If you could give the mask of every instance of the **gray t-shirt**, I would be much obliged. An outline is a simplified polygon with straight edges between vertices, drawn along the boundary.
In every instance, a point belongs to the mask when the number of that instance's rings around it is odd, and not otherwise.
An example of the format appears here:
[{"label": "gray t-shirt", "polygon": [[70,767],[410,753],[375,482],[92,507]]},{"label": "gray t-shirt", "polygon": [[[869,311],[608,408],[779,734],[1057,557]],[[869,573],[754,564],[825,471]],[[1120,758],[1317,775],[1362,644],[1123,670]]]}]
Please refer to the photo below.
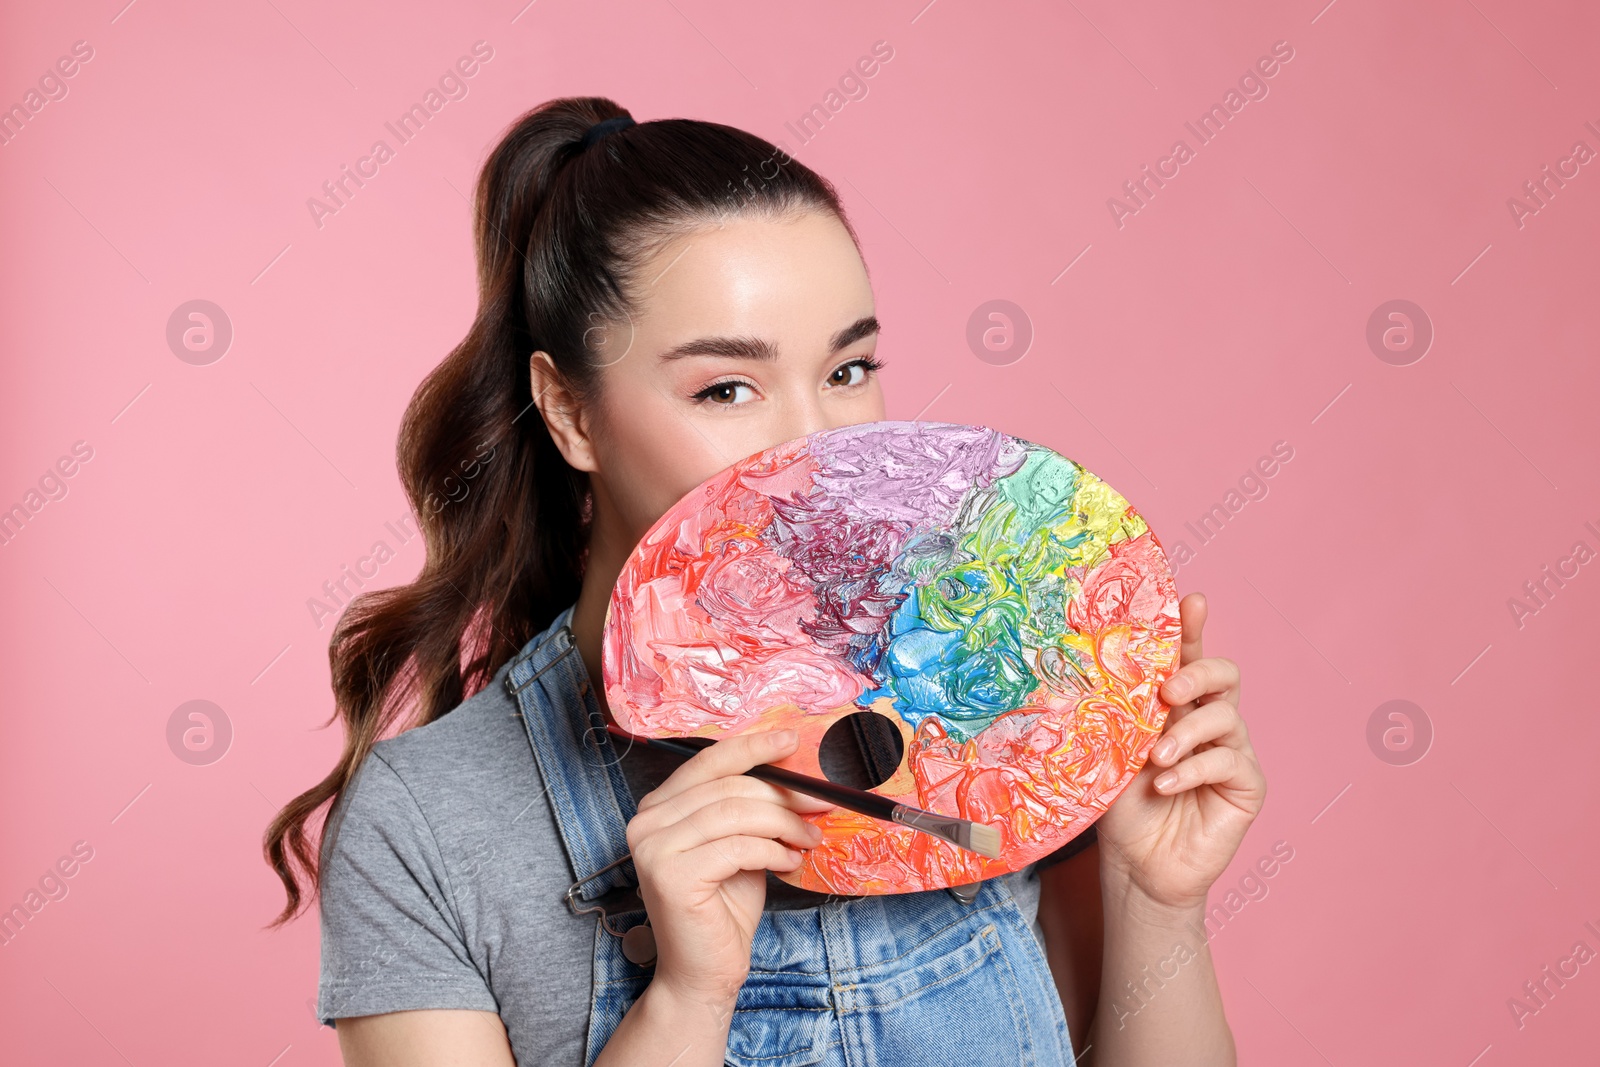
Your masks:
[{"label": "gray t-shirt", "polygon": [[[519,1064],[582,1064],[590,1005],[595,917],[570,914],[561,898],[574,880],[523,724],[504,686],[504,664],[489,685],[441,718],[376,744],[330,819],[322,869],[319,1019],[332,1026],[336,1018],[429,1008],[476,1009],[500,1013]],[[622,762],[636,799],[665,778],[680,761],[663,752],[634,749]],[[1038,878],[1031,867],[1004,877],[1037,936]],[[768,908],[811,906],[825,897],[787,885],[769,872]]]}]

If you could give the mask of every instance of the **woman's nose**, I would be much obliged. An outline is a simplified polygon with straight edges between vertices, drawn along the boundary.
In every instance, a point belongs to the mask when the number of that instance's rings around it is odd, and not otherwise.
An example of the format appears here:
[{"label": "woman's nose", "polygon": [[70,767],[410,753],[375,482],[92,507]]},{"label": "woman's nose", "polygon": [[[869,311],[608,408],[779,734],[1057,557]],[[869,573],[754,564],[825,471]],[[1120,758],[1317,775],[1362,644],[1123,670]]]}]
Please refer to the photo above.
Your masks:
[{"label": "woman's nose", "polygon": [[802,438],[819,431],[885,418],[880,400],[877,404],[859,403],[844,404],[828,402],[825,396],[803,389],[786,396],[778,426],[773,429],[782,434],[774,443]]},{"label": "woman's nose", "polygon": [[833,427],[819,397],[801,397],[795,399],[787,408],[782,424],[783,440],[791,440],[807,436],[812,433]]}]

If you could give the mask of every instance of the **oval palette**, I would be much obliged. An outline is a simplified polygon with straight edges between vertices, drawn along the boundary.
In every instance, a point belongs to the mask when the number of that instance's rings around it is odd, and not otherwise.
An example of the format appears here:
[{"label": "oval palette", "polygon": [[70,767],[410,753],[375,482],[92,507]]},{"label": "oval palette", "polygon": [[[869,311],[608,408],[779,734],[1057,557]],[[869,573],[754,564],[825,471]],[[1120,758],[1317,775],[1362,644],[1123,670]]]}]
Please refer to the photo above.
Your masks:
[{"label": "oval palette", "polygon": [[656,522],[632,552],[612,592],[603,638],[603,679],[608,703],[620,727],[639,735],[728,737],[749,730],[794,728],[801,736],[799,751],[778,765],[825,777],[818,753],[830,728],[852,714],[879,715],[901,740],[873,792],[931,811],[993,825],[1003,835],[1000,858],[986,858],[920,832],[839,808],[810,817],[825,837],[783,881],[812,890],[850,895],[900,893],[962,885],[1019,869],[1068,843],[1098,818],[1141,768],[1167,717],[1157,690],[1179,663],[1177,591],[1161,543],[1126,499],[1093,473],[1046,447],[979,426],[892,420],[837,428],[785,443],[733,464],[686,495]]}]

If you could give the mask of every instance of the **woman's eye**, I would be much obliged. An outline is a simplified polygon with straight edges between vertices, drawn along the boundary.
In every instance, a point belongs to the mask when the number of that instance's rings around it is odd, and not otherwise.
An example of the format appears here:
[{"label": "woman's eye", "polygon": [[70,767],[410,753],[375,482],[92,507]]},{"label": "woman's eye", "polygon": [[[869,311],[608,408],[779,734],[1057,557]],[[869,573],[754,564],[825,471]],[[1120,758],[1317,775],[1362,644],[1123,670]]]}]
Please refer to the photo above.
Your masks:
[{"label": "woman's eye", "polygon": [[714,383],[694,395],[694,399],[698,401],[707,401],[724,406],[731,406],[743,402],[740,398],[740,390],[750,391],[752,387],[748,383],[736,381]]},{"label": "woman's eye", "polygon": [[861,384],[866,378],[870,371],[877,369],[883,365],[872,357],[864,357],[842,365],[834,370],[828,380],[831,385],[846,387]]}]

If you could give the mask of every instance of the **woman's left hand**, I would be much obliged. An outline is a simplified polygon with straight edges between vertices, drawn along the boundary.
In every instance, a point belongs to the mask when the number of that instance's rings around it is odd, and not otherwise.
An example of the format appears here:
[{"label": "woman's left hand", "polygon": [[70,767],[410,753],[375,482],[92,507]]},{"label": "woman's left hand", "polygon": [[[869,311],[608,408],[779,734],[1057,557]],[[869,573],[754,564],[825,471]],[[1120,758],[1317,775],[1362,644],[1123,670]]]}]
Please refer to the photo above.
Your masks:
[{"label": "woman's left hand", "polygon": [[1203,906],[1207,892],[1231,860],[1265,799],[1266,783],[1238,709],[1240,676],[1237,664],[1223,657],[1202,658],[1202,632],[1208,607],[1202,594],[1192,593],[1180,600],[1181,644],[1179,669],[1161,686],[1160,696],[1171,708],[1163,732],[1145,766],[1097,823],[1103,864],[1155,903],[1181,909]]}]

